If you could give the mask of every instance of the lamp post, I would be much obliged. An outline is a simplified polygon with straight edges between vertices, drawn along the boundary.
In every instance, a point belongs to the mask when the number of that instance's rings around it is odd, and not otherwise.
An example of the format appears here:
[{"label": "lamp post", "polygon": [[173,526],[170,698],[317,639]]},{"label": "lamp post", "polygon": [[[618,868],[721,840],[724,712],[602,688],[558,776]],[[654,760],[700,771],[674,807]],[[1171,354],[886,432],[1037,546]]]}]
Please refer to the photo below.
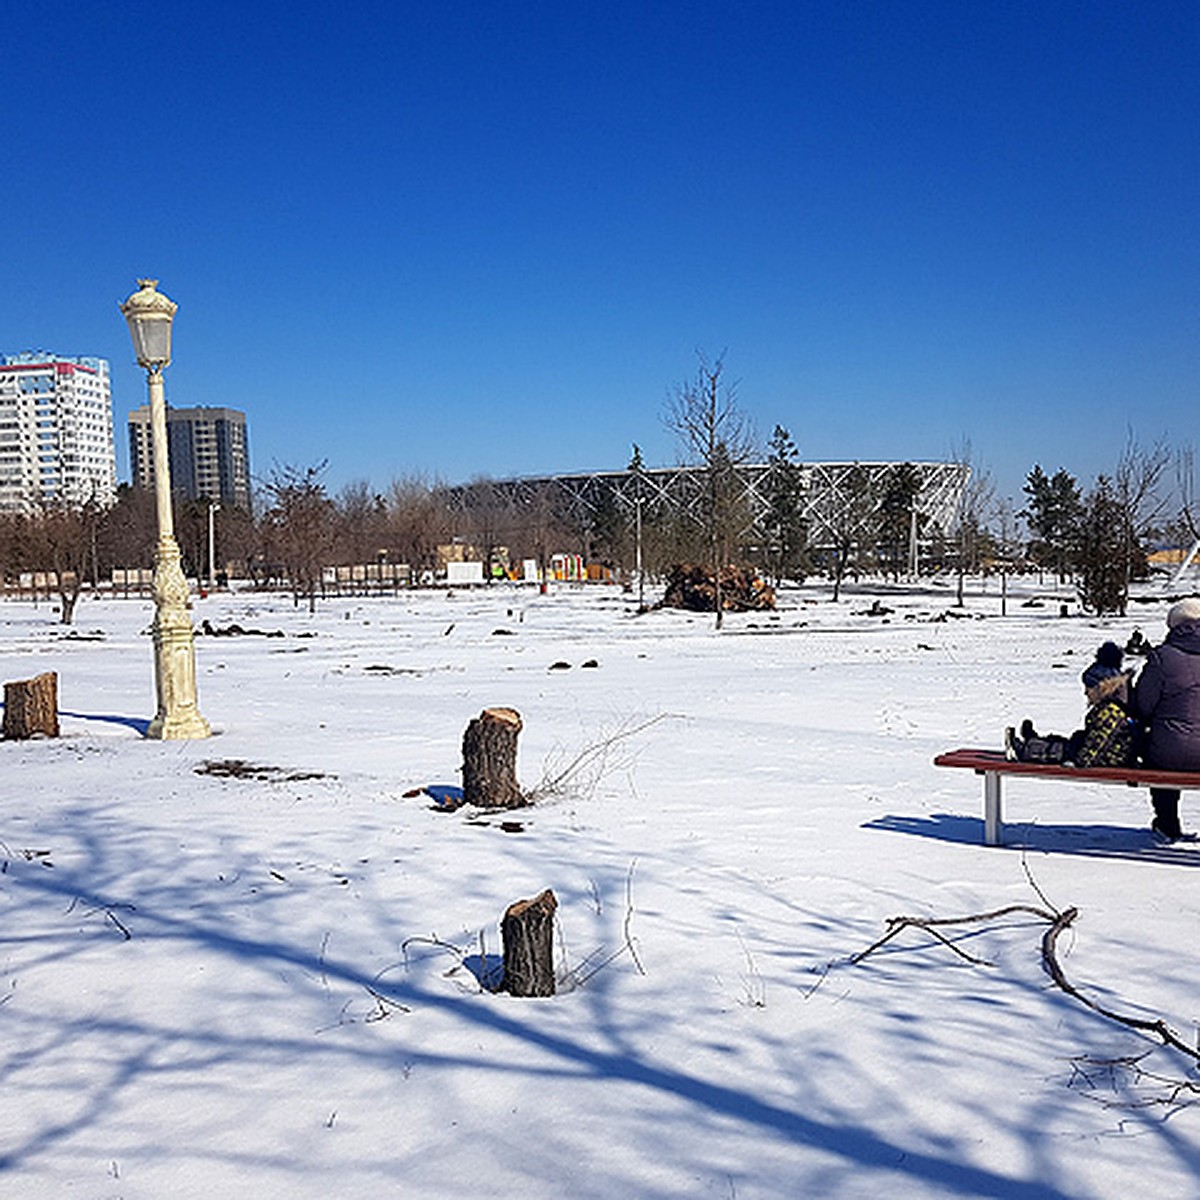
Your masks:
[{"label": "lamp post", "polygon": [[[640,613],[644,610],[644,579],[642,549],[642,519],[643,497],[639,494],[636,499],[636,568],[638,579],[638,607]],[[640,491],[640,478],[639,480],[639,493]]]},{"label": "lamp post", "polygon": [[215,556],[215,523],[214,514],[221,509],[220,503],[210,500],[208,506],[208,576],[209,590],[214,592],[216,585]]},{"label": "lamp post", "polygon": [[169,364],[172,320],[178,306],[156,290],[157,280],[140,279],[139,290],[120,306],[129,326],[138,364],[146,369],[149,395],[158,534],[153,581],[154,614],[153,632],[157,711],[147,730],[147,737],[161,739],[187,739],[209,737],[210,729],[197,707],[193,627],[188,609],[189,589],[182,571],[180,550],[174,535],[165,404],[162,369]]}]

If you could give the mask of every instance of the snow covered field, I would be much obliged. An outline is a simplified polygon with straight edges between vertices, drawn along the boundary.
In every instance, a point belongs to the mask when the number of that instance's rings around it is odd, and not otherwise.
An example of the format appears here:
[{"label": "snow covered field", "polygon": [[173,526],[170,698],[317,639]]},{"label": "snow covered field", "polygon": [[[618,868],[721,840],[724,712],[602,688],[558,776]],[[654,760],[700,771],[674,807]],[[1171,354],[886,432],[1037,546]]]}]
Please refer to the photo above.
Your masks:
[{"label": "snow covered field", "polygon": [[[1166,601],[1139,603],[1127,622],[1061,616],[1053,590],[1028,584],[1001,609],[995,586],[952,615],[953,590],[869,591],[832,603],[820,587],[785,592],[777,615],[732,616],[719,636],[708,619],[670,611],[635,617],[630,598],[609,587],[433,593],[321,602],[316,614],[252,593],[197,600],[195,618],[284,636],[196,637],[200,701],[214,738],[161,744],[139,736],[153,710],[148,601],[81,601],[73,630],[57,625],[48,605],[0,604],[0,675],[6,681],[58,670],[62,738],[0,745],[4,798],[0,820],[0,1195],[18,1197],[640,1197],[1055,1197],[1194,1196],[1200,1187],[1200,1099],[1186,1058],[1092,1012],[1054,987],[1040,967],[1041,921],[1012,917],[948,931],[982,966],[912,929],[853,966],[894,915],[956,917],[1014,904],[1077,906],[1081,914],[1058,948],[1070,981],[1109,1008],[1162,1019],[1191,1041],[1200,1022],[1195,945],[1200,914],[1200,847],[1152,845],[1144,791],[1015,779],[1007,789],[1008,845],[984,847],[979,779],[930,765],[939,750],[1000,743],[1003,727],[1030,714],[1041,727],[1069,733],[1083,715],[1079,675],[1102,639],[1163,635]],[[523,716],[519,773],[529,788],[618,733],[604,760],[534,807],[499,817],[437,812],[411,788],[457,781],[464,726],[490,705],[515,706]],[[548,886],[558,895],[563,988],[553,1000],[522,1000],[482,991],[471,969],[498,951],[503,908]],[[1199,798],[1184,796],[1184,825],[1200,826]],[[865,616],[877,596],[892,614]]]}]

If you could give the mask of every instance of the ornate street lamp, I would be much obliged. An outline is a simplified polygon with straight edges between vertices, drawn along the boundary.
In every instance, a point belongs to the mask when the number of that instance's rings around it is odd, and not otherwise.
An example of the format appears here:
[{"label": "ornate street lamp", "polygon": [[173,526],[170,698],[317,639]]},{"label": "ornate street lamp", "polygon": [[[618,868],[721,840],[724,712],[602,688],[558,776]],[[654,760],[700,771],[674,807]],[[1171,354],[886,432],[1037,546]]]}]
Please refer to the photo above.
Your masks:
[{"label": "ornate street lamp", "polygon": [[197,708],[193,626],[188,607],[189,589],[181,567],[181,552],[174,536],[165,403],[162,370],[169,363],[172,320],[178,306],[156,290],[157,280],[140,279],[139,288],[120,308],[128,323],[138,364],[146,369],[149,395],[158,534],[153,581],[155,612],[153,627],[157,712],[147,731],[148,738],[181,739],[208,737],[211,730]]}]

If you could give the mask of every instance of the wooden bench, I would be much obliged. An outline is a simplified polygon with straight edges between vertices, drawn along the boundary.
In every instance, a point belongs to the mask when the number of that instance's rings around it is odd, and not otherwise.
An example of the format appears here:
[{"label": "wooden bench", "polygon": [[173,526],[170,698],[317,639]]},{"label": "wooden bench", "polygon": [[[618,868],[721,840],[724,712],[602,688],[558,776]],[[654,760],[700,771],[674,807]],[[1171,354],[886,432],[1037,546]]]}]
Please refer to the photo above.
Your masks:
[{"label": "wooden bench", "polygon": [[1058,780],[1070,780],[1110,784],[1122,784],[1132,787],[1159,787],[1183,790],[1200,789],[1200,772],[1182,772],[1137,766],[1131,767],[1102,766],[1082,768],[1072,766],[1007,760],[1003,751],[962,748],[938,755],[933,761],[935,766],[971,769],[984,778],[984,840],[987,845],[1000,845],[1003,827],[1002,814],[1002,778],[1006,775],[1026,775]]}]

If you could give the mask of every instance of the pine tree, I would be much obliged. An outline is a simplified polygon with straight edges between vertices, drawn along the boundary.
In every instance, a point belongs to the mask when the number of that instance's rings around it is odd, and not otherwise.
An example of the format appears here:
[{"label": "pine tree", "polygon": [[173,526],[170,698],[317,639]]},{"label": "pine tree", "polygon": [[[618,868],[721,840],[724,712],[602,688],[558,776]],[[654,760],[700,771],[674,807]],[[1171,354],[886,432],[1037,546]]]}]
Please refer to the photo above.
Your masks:
[{"label": "pine tree", "polygon": [[912,463],[902,463],[891,469],[880,505],[879,530],[885,561],[890,562],[893,577],[899,578],[913,534],[916,504],[920,489],[920,474]]},{"label": "pine tree", "polygon": [[807,523],[803,515],[803,477],[797,449],[787,429],[777,424],[768,445],[767,463],[769,468],[766,484],[766,510],[763,521],[766,541],[765,556],[768,570],[777,586],[785,578],[802,580],[809,568],[807,552]]},{"label": "pine tree", "polygon": [[1128,597],[1127,534],[1122,505],[1114,492],[1112,481],[1101,474],[1083,507],[1078,529],[1075,560],[1079,573],[1078,589],[1081,603],[1085,609],[1098,615],[1125,615]]},{"label": "pine tree", "polygon": [[1081,523],[1084,515],[1084,505],[1076,479],[1062,468],[1049,478],[1038,464],[1029,473],[1023,490],[1030,500],[1022,514],[1032,535],[1028,553],[1038,565],[1054,571],[1060,580],[1065,579],[1077,554]]}]

